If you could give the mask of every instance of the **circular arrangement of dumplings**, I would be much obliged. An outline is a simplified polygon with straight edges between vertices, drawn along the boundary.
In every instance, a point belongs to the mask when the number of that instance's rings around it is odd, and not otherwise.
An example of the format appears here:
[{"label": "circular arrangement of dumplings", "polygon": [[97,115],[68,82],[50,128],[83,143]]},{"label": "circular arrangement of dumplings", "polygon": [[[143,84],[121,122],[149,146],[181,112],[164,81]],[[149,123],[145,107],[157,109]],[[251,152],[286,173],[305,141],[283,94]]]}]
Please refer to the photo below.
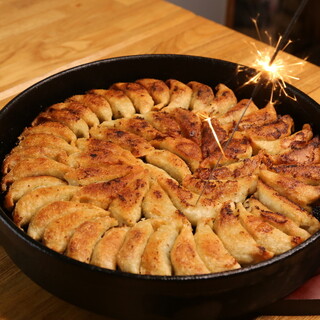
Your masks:
[{"label": "circular arrangement of dumplings", "polygon": [[19,143],[3,161],[1,186],[5,194],[5,207],[12,212],[13,221],[30,236],[51,249],[83,262],[110,269],[133,273],[157,275],[190,275],[220,272],[239,268],[272,258],[298,245],[320,229],[319,221],[312,215],[312,207],[320,199],[320,142],[308,123],[295,133],[293,119],[288,115],[278,115],[271,103],[259,109],[252,101],[231,141],[222,155],[208,122],[202,119],[210,117],[212,125],[222,146],[224,146],[249,100],[238,101],[233,92],[221,83],[215,89],[195,81],[185,84],[177,80],[140,79],[133,83],[116,83],[108,89],[95,89],[53,105],[38,115],[30,127],[26,128],[19,138]]}]

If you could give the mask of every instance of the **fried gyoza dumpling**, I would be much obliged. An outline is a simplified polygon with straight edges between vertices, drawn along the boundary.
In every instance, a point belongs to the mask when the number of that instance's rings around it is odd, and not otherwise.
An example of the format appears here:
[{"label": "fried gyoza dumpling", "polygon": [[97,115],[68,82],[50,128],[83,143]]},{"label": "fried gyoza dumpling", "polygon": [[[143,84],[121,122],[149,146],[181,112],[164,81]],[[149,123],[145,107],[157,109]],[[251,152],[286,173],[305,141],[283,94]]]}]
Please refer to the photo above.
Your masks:
[{"label": "fried gyoza dumpling", "polygon": [[273,122],[262,125],[257,126],[254,124],[247,128],[245,128],[245,134],[254,141],[260,140],[271,141],[286,137],[291,135],[294,124],[293,119],[289,115],[285,115],[278,119]]},{"label": "fried gyoza dumpling", "polygon": [[174,79],[170,79],[165,82],[168,87],[169,87],[170,93],[170,100],[168,105],[163,109],[162,110],[166,111],[170,110],[174,108],[180,108],[189,109],[190,104],[192,95],[192,90],[190,87],[179,81]]},{"label": "fried gyoza dumpling", "polygon": [[180,108],[174,108],[170,113],[174,118],[175,120],[179,125],[181,129],[181,133],[184,137],[189,139],[199,145],[201,144],[201,134],[202,126],[200,118],[193,112]]},{"label": "fried gyoza dumpling", "polygon": [[274,226],[285,233],[293,237],[295,243],[298,244],[303,241],[310,237],[310,234],[305,230],[301,228],[289,218],[280,213],[271,211],[268,207],[264,206],[260,201],[253,197],[251,197],[244,202],[245,208],[251,213],[262,218],[265,221]]},{"label": "fried gyoza dumpling", "polygon": [[257,196],[258,200],[273,211],[278,212],[293,220],[298,226],[307,230],[311,234],[315,233],[320,227],[320,222],[307,211],[289,200],[278,193],[273,189],[262,182],[263,181],[258,180],[256,198]]},{"label": "fried gyoza dumpling", "polygon": [[93,94],[87,93],[88,94],[80,95],[76,95],[69,98],[65,101],[76,101],[91,109],[96,115],[98,118],[100,122],[112,120],[112,111],[110,105],[107,100],[102,96],[97,94]]},{"label": "fried gyoza dumpling", "polygon": [[155,150],[146,155],[146,161],[151,164],[163,169],[164,170],[177,181],[181,182],[185,176],[186,176],[192,173],[186,163],[179,157],[173,153],[169,151],[165,150]]},{"label": "fried gyoza dumpling", "polygon": [[89,128],[87,123],[78,115],[69,110],[51,108],[44,112],[40,113],[32,123],[33,126],[36,126],[44,122],[52,121],[59,122],[66,126],[78,137],[89,137]]},{"label": "fried gyoza dumpling", "polygon": [[274,254],[262,246],[258,245],[252,237],[242,225],[234,203],[232,202],[226,202],[223,206],[215,221],[214,220],[213,228],[225,247],[238,262],[240,264],[245,265],[269,259]]},{"label": "fried gyoza dumpling", "polygon": [[285,177],[280,174],[266,170],[261,170],[259,174],[260,179],[265,183],[282,195],[286,197],[300,206],[307,208],[311,204],[315,202],[320,199],[320,186],[316,186],[308,185],[293,178]]},{"label": "fried gyoza dumpling", "polygon": [[172,267],[170,257],[170,253],[174,243],[179,233],[178,227],[173,224],[163,224],[158,227],[151,235],[147,243],[141,258],[140,273],[143,274],[160,275],[167,276],[172,275]]},{"label": "fried gyoza dumpling", "polygon": [[107,99],[108,103],[109,103],[112,110],[113,116],[115,119],[124,117],[125,118],[130,117],[136,113],[135,109],[131,101],[125,93],[121,90],[117,90],[111,89],[107,90],[101,89],[96,89],[94,90],[90,90],[89,93],[100,95]]},{"label": "fried gyoza dumpling", "polygon": [[46,227],[53,221],[58,218],[64,215],[79,211],[84,212],[92,212],[94,213],[99,212],[105,215],[106,211],[98,207],[88,203],[80,203],[72,201],[66,201],[58,200],[60,201],[55,201],[44,206],[32,216],[30,223],[29,223],[27,232],[33,239],[40,240],[42,237]]},{"label": "fried gyoza dumpling", "polygon": [[140,268],[142,255],[144,251],[148,241],[151,235],[154,231],[151,220],[142,220],[133,226],[126,234],[123,244],[120,249],[117,255],[117,264],[122,271],[140,274]]},{"label": "fried gyoza dumpling", "polygon": [[277,120],[277,113],[274,107],[274,104],[270,103],[268,103],[265,107],[249,114],[246,113],[239,124],[239,128],[240,130],[244,130],[253,126],[257,126],[259,127],[268,124]]},{"label": "fried gyoza dumpling", "polygon": [[205,265],[201,259],[197,251],[195,242],[191,226],[188,224],[183,226],[180,232],[175,241],[170,254],[173,268],[176,275],[184,275],[203,274],[210,273],[209,269]]},{"label": "fried gyoza dumpling", "polygon": [[277,165],[269,167],[268,170],[270,170],[279,174],[282,176],[293,178],[302,182],[306,184],[315,185],[320,185],[320,164],[292,165]]},{"label": "fried gyoza dumpling", "polygon": [[149,143],[139,136],[132,133],[112,128],[107,128],[100,126],[101,127],[94,128],[90,131],[92,138],[100,139],[114,143],[125,149],[130,151],[134,156],[139,157],[144,156],[154,149]]},{"label": "fried gyoza dumpling", "polygon": [[109,210],[113,216],[118,220],[120,225],[124,224],[131,226],[141,219],[141,207],[142,201],[148,189],[149,185],[149,180],[147,174],[147,170],[141,170],[133,176],[128,175],[122,178],[122,181],[126,181],[126,185],[114,195],[114,198],[109,206]]},{"label": "fried gyoza dumpling", "polygon": [[103,236],[96,244],[93,251],[91,258],[90,263],[97,266],[113,270],[115,270],[117,266],[116,261],[117,263],[117,255],[122,245],[125,238],[126,234],[130,228],[125,226],[120,227],[115,227],[108,230]]},{"label": "fried gyoza dumpling", "polygon": [[239,214],[240,220],[246,229],[256,241],[257,243],[276,255],[278,255],[284,252],[289,250],[297,245],[297,244],[294,238],[286,234],[265,221],[260,217],[252,214],[247,211],[241,203],[237,203],[236,207]]},{"label": "fried gyoza dumpling", "polygon": [[42,133],[38,133],[36,134],[30,134],[26,136],[20,141],[19,146],[22,147],[45,147],[58,148],[64,150],[69,154],[70,154],[77,151],[77,148],[69,144],[63,139],[52,134]]},{"label": "fried gyoza dumpling", "polygon": [[154,102],[152,98],[144,87],[138,83],[131,83],[119,82],[121,83],[116,83],[111,86],[110,89],[116,89],[121,90],[129,97],[133,104],[137,112],[143,114],[150,111],[153,107],[154,106]]},{"label": "fried gyoza dumpling", "polygon": [[48,158],[56,161],[65,164],[67,163],[68,155],[66,151],[58,148],[48,147],[32,146],[28,147],[24,147],[16,146],[9,155],[7,155],[3,163],[2,172],[6,174],[15,167],[15,165],[26,159],[31,159],[47,157]]},{"label": "fried gyoza dumpling", "polygon": [[224,202],[229,200],[233,200],[236,202],[241,202],[245,200],[247,196],[251,194],[256,190],[256,186],[258,177],[256,175],[248,176],[243,177],[236,180],[217,180],[207,181],[195,178],[189,175],[183,181],[182,185],[189,190],[193,192],[198,194],[202,194],[208,198],[214,201]]},{"label": "fried gyoza dumpling", "polygon": [[212,200],[204,196],[200,198],[198,194],[193,193],[189,190],[181,186],[173,179],[160,177],[158,180],[160,185],[168,194],[171,200],[175,207],[181,211],[188,219],[193,225],[196,225],[200,218],[214,218],[221,207],[221,203]]},{"label": "fried gyoza dumpling", "polygon": [[107,123],[103,123],[102,126],[105,126],[110,128],[114,128],[132,133],[141,137],[147,140],[148,141],[152,140],[159,136],[162,136],[161,132],[154,128],[150,123],[140,116],[136,116],[132,118],[124,118],[115,120]]},{"label": "fried gyoza dumpling", "polygon": [[72,258],[82,262],[89,263],[94,248],[96,244],[101,238],[104,233],[110,228],[117,225],[117,220],[108,216],[98,217],[88,221],[86,221],[76,228],[68,243],[66,251],[66,255]]},{"label": "fried gyoza dumpling", "polygon": [[[77,211],[74,211],[61,216],[49,223],[46,227],[43,236],[43,243],[48,247],[53,250],[57,252],[62,253],[66,250],[70,239],[74,233],[77,228],[85,222],[95,218],[109,216],[109,212],[100,210],[93,211],[89,210],[81,210]],[[116,220],[113,218],[114,224],[116,224]]]},{"label": "fried gyoza dumpling", "polygon": [[218,236],[215,234],[212,228],[213,224],[212,219],[204,219],[200,220],[197,226],[195,235],[194,236],[196,244],[197,251],[199,255],[205,264],[208,269],[212,272],[219,272],[236,269],[240,268],[240,265],[230,253],[226,250]]},{"label": "fried gyoza dumpling", "polygon": [[201,163],[201,167],[207,168],[214,167],[219,161],[219,165],[225,165],[233,163],[248,158],[252,156],[252,148],[248,139],[248,138],[239,132],[235,132],[233,139],[230,142],[227,147],[224,147],[224,143],[222,146],[224,151],[224,156],[218,147],[214,149],[208,157],[204,159]]},{"label": "fried gyoza dumpling", "polygon": [[153,218],[162,219],[170,222],[176,224],[181,225],[181,223],[186,223],[187,219],[173,204],[168,195],[155,180],[154,182],[151,182],[150,187],[145,196],[142,202],[142,207],[143,215],[147,218]]},{"label": "fried gyoza dumpling", "polygon": [[193,81],[192,81],[187,84],[192,90],[192,95],[190,105],[190,109],[196,112],[197,111],[205,112],[209,115],[213,110],[213,106],[212,106],[214,98],[215,98],[212,88],[206,85],[199,82]]},{"label": "fried gyoza dumpling", "polygon": [[28,223],[31,219],[43,206],[47,205],[52,202],[64,200],[70,200],[71,198],[78,189],[78,187],[71,186],[65,185],[59,186],[53,186],[38,188],[25,194],[25,195],[20,198],[16,204],[13,214],[13,219],[16,225],[20,227]]},{"label": "fried gyoza dumpling", "polygon": [[221,124],[225,124],[231,122],[235,122],[239,121],[245,109],[247,108],[245,115],[247,116],[259,110],[257,106],[251,101],[247,99],[244,99],[239,102],[233,107],[228,110],[227,112],[220,116],[218,116],[218,119]]},{"label": "fried gyoza dumpling", "polygon": [[163,81],[156,79],[144,78],[146,79],[140,79],[136,81],[138,83],[144,87],[146,88],[146,89],[153,99],[155,104],[153,108],[153,110],[159,110],[161,109],[169,103],[170,97],[170,91],[168,87]]},{"label": "fried gyoza dumpling", "polygon": [[254,152],[256,153],[260,150],[264,150],[272,155],[282,153],[291,149],[295,149],[299,147],[299,145],[303,146],[311,139],[313,134],[310,125],[304,125],[303,129],[297,132],[290,136],[281,138],[277,140],[270,141],[258,140],[250,139],[253,147]]},{"label": "fried gyoza dumpling", "polygon": [[35,189],[45,187],[64,185],[67,183],[62,180],[55,177],[49,176],[32,176],[28,177],[22,178],[14,182],[10,187],[5,197],[5,205],[7,209],[12,209],[17,201],[23,196],[29,192]]},{"label": "fried gyoza dumpling", "polygon": [[48,158],[41,158],[29,159],[21,161],[7,174],[3,177],[2,182],[2,190],[6,190],[8,185],[23,178],[35,176],[52,176],[63,180],[66,173],[70,171],[70,167],[66,165],[53,160]]},{"label": "fried gyoza dumpling", "polygon": [[199,164],[202,158],[200,147],[192,141],[183,137],[167,137],[161,138],[151,141],[153,146],[158,149],[164,149],[169,151],[175,154],[183,159],[190,167],[191,171],[195,171],[199,166]]},{"label": "fried gyoza dumpling", "polygon": [[[152,111],[145,114],[144,115],[144,119],[160,132],[163,134],[161,135],[157,135],[160,137],[164,135],[165,136],[167,135],[173,137],[179,136],[181,133],[181,129],[179,125],[171,115],[164,112]],[[155,139],[157,138],[156,136]]]},{"label": "fried gyoza dumpling", "polygon": [[33,134],[45,133],[46,134],[51,134],[60,138],[64,139],[68,144],[75,142],[77,138],[75,134],[66,126],[61,123],[53,121],[48,121],[35,126],[26,128],[20,136],[19,139],[21,139],[28,135]]},{"label": "fried gyoza dumpling", "polygon": [[229,110],[234,107],[237,103],[237,99],[233,91],[229,88],[223,84],[219,84],[215,89],[216,89],[215,97],[212,104],[212,109],[211,116],[224,114]]}]

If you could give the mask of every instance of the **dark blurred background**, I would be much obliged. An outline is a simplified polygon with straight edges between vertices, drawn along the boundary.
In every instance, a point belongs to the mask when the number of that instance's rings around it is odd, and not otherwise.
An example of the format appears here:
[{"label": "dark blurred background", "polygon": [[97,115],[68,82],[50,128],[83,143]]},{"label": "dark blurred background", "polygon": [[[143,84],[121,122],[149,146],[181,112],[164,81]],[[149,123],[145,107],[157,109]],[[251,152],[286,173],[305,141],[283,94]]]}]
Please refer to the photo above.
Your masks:
[{"label": "dark blurred background", "polygon": [[[279,35],[283,34],[293,15],[300,3],[300,0],[168,0],[198,14],[222,24],[254,38],[258,39],[257,33],[251,18],[258,18],[258,23],[263,42],[269,43],[268,37],[263,32],[267,32],[274,40],[278,39]],[[289,38],[293,41],[285,51],[302,58],[307,58],[308,61],[320,66],[320,0],[309,0],[302,14],[296,24]]]}]

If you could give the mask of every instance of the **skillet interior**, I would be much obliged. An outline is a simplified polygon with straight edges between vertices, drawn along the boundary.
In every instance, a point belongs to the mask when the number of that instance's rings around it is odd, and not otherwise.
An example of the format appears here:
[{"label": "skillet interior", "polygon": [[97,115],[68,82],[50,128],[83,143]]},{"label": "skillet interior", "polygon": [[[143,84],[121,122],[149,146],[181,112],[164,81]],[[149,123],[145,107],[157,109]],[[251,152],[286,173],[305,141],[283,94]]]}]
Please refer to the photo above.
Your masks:
[{"label": "skillet interior", "polygon": [[[319,264],[317,257],[320,255],[320,236],[319,232],[301,245],[271,260],[249,267],[234,271],[202,276],[168,277],[144,276],[106,270],[78,262],[56,253],[29,238],[14,225],[3,209],[0,209],[0,234],[3,245],[11,258],[29,277],[49,291],[68,301],[97,312],[120,318],[158,319],[175,318],[194,318],[211,319],[215,317],[233,316],[254,310],[273,302],[286,295],[303,283],[315,271]],[[220,82],[224,83],[236,92],[238,99],[250,97],[252,87],[239,88],[251,71],[247,73],[238,73],[236,64],[224,61],[199,57],[172,55],[146,55],[118,58],[100,61],[70,69],[46,79],[23,92],[3,109],[0,114],[0,161],[11,150],[24,127],[30,124],[38,113],[53,103],[62,101],[69,96],[82,93],[91,88],[105,88],[117,81],[131,81],[145,77],[152,77],[162,79],[174,78],[184,82],[195,80],[214,86]],[[307,121],[313,126],[313,130],[319,134],[320,110],[318,104],[292,86],[288,86],[289,92],[297,97],[297,102],[283,96],[279,98],[278,112],[282,114],[289,113],[296,119],[297,128]],[[270,89],[265,87],[254,102],[261,107],[269,100]]]}]

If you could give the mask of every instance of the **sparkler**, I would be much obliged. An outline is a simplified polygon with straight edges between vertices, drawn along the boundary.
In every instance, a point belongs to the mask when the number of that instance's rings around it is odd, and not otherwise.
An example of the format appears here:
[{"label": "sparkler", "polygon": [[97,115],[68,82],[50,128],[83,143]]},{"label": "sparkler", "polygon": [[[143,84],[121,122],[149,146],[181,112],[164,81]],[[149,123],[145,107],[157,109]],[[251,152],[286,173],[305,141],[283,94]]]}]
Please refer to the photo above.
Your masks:
[{"label": "sparkler", "polygon": [[[218,166],[221,160],[225,155],[224,151],[229,145],[239,127],[239,125],[248,108],[260,90],[265,80],[272,83],[272,94],[277,84],[287,97],[288,95],[285,90],[286,86],[284,79],[286,77],[297,79],[296,77],[283,73],[286,67],[282,60],[276,61],[276,58],[279,52],[285,49],[291,42],[288,37],[292,31],[295,24],[309,0],[302,0],[285,31],[283,36],[280,36],[274,51],[271,57],[269,55],[265,55],[257,49],[258,58],[252,67],[258,68],[258,73],[245,84],[252,83],[256,83],[256,85],[249,100],[233,130],[229,138],[222,148],[218,141],[218,145],[221,151],[220,157],[210,172],[208,177],[202,189],[196,202],[197,205],[212,177],[214,169]],[[219,141],[216,135],[211,123],[211,119],[207,118],[208,123],[216,140]],[[256,20],[254,21],[257,30],[257,25]],[[270,103],[272,96],[271,94]],[[259,31],[258,33],[260,38]]]}]

